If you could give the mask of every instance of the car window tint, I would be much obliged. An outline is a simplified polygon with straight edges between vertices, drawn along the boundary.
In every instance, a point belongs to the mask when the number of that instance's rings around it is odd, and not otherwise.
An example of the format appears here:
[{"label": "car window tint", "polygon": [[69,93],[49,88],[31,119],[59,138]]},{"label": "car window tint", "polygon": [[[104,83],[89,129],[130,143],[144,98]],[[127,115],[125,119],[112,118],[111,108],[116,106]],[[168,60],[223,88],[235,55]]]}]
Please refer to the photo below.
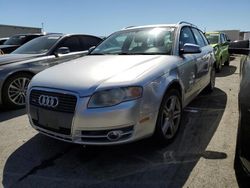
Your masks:
[{"label": "car window tint", "polygon": [[182,49],[184,45],[185,44],[187,43],[196,44],[193,34],[190,28],[188,27],[183,27],[180,33],[179,48]]},{"label": "car window tint", "polygon": [[221,43],[225,43],[224,35],[222,33],[221,36]]},{"label": "car window tint", "polygon": [[70,36],[72,37],[68,37],[62,40],[58,46],[58,48],[63,47],[68,47],[71,53],[72,52],[82,51],[80,44],[80,40],[79,42],[78,37],[74,36]]},{"label": "car window tint", "polygon": [[96,37],[88,36],[81,36],[79,37],[81,46],[80,47],[82,51],[87,50],[92,47],[95,46],[97,46],[102,40]]},{"label": "car window tint", "polygon": [[205,44],[205,46],[209,45],[209,43],[203,32],[199,31],[199,32],[202,37]]},{"label": "car window tint", "polygon": [[205,43],[200,33],[197,29],[193,28],[192,29],[193,32],[198,45],[201,47],[204,47],[205,45]]}]

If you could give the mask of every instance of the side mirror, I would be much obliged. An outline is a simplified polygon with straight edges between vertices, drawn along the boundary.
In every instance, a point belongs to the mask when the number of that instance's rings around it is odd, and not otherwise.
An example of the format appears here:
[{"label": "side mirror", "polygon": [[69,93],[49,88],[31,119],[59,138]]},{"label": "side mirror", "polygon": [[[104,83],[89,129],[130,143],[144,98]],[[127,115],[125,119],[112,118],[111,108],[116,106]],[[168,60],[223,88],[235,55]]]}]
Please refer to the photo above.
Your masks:
[{"label": "side mirror", "polygon": [[97,46],[93,46],[89,48],[88,53],[91,53],[96,47]]},{"label": "side mirror", "polygon": [[60,54],[65,54],[70,53],[70,49],[67,47],[61,47],[57,49],[54,54],[57,56],[62,55]]},{"label": "side mirror", "polygon": [[180,49],[180,54],[190,54],[201,53],[201,49],[199,45],[191,44],[192,43],[188,43],[184,44],[184,45],[182,49]]},{"label": "side mirror", "polygon": [[228,49],[230,54],[239,54],[248,55],[250,52],[249,44],[249,40],[240,40],[238,41],[231,42],[229,43],[229,47]]}]

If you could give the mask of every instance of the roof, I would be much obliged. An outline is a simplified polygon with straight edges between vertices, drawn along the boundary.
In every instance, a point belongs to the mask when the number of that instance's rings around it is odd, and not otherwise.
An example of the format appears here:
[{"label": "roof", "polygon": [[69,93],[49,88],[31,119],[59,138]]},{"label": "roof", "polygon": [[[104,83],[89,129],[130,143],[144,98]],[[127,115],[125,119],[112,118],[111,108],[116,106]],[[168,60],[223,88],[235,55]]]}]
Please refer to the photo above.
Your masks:
[{"label": "roof", "polygon": [[124,28],[123,29],[123,30],[132,29],[140,29],[145,28],[160,27],[176,27],[176,24],[156,24],[154,25],[149,25],[135,26],[131,26]]},{"label": "roof", "polygon": [[122,30],[137,29],[145,28],[160,27],[178,27],[180,25],[190,25],[194,27],[198,27],[193,24],[188,22],[182,21],[181,21],[176,24],[158,24],[150,25],[134,26],[129,26],[122,29]]}]

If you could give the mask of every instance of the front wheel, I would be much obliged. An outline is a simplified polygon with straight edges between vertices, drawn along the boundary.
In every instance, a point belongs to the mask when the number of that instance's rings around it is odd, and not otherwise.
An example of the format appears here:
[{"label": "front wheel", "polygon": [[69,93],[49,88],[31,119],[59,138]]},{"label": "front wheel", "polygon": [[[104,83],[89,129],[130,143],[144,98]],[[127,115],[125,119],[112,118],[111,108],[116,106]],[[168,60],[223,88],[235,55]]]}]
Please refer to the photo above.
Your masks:
[{"label": "front wheel", "polygon": [[227,60],[224,64],[225,66],[229,66],[230,62],[230,56],[228,56]]},{"label": "front wheel", "polygon": [[216,80],[215,75],[215,68],[213,67],[211,71],[210,80],[209,84],[206,86],[205,90],[209,93],[213,92],[213,91],[215,87],[215,78]]},{"label": "front wheel", "polygon": [[161,104],[160,109],[158,115],[155,132],[155,138],[166,144],[171,142],[174,138],[179,129],[179,128],[181,121],[182,113],[182,109],[181,98],[179,93],[177,89],[172,89],[166,93]]},{"label": "front wheel", "polygon": [[17,74],[9,78],[5,83],[3,87],[3,93],[2,97],[4,105],[9,108],[21,108],[25,106],[25,101],[27,89],[29,84],[32,77],[32,75],[25,73],[19,73],[21,74]]},{"label": "front wheel", "polygon": [[216,68],[216,72],[219,72],[217,73],[221,72],[222,68],[222,58],[220,58],[219,62],[217,64]]}]

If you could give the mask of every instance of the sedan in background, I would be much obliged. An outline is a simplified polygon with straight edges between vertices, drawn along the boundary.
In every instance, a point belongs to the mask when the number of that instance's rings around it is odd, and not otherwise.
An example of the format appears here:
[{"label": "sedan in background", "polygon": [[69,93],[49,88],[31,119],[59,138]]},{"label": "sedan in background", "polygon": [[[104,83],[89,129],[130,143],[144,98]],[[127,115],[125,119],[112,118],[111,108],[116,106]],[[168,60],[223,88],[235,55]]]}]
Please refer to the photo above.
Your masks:
[{"label": "sedan in background", "polygon": [[33,39],[45,35],[42,33],[33,33],[31,34],[21,34],[15,35],[11,37],[7,40],[1,45],[0,46],[0,54],[8,54],[12,52],[19,47],[24,44]]},{"label": "sedan in background", "polygon": [[229,41],[230,41],[225,33],[219,32],[206,32],[206,36],[209,42],[214,49],[215,53],[216,61],[216,71],[219,72],[222,70],[222,66],[223,64],[227,66],[229,66],[230,58],[228,51]]},{"label": "sedan in background", "polygon": [[130,27],[114,33],[97,46],[89,55],[48,69],[36,75],[31,81],[27,94],[27,108],[29,119],[33,127],[45,135],[64,141],[82,144],[96,144],[102,145],[126,143],[154,135],[157,139],[166,144],[172,141],[177,133],[181,122],[182,109],[200,93],[205,88],[209,91],[213,90],[215,84],[214,53],[205,36],[196,26],[185,22],[171,25],[154,25],[134,27]]},{"label": "sedan in background", "polygon": [[0,38],[0,45],[3,45],[4,42],[10,38]]},{"label": "sedan in background", "polygon": [[233,54],[239,54],[243,55],[241,59],[240,74],[240,88],[238,98],[239,108],[239,112],[240,116],[239,119],[239,123],[237,137],[236,156],[236,160],[240,160],[239,161],[248,176],[250,182],[250,144],[249,146],[250,140],[250,54],[249,56],[250,52],[249,40],[245,40],[247,41],[240,41],[232,42],[229,47],[229,52]]},{"label": "sedan in background", "polygon": [[[32,40],[29,42],[23,45],[10,54],[0,56],[0,104],[3,104],[7,107],[11,108],[24,107],[25,105],[25,99],[27,87],[32,77],[39,72],[47,68],[61,63],[67,61],[80,57],[87,54],[90,47],[95,46],[103,40],[94,36],[77,34],[73,34],[69,35],[65,34],[51,34],[49,35],[43,36]],[[63,76],[67,76],[67,74]]]}]

